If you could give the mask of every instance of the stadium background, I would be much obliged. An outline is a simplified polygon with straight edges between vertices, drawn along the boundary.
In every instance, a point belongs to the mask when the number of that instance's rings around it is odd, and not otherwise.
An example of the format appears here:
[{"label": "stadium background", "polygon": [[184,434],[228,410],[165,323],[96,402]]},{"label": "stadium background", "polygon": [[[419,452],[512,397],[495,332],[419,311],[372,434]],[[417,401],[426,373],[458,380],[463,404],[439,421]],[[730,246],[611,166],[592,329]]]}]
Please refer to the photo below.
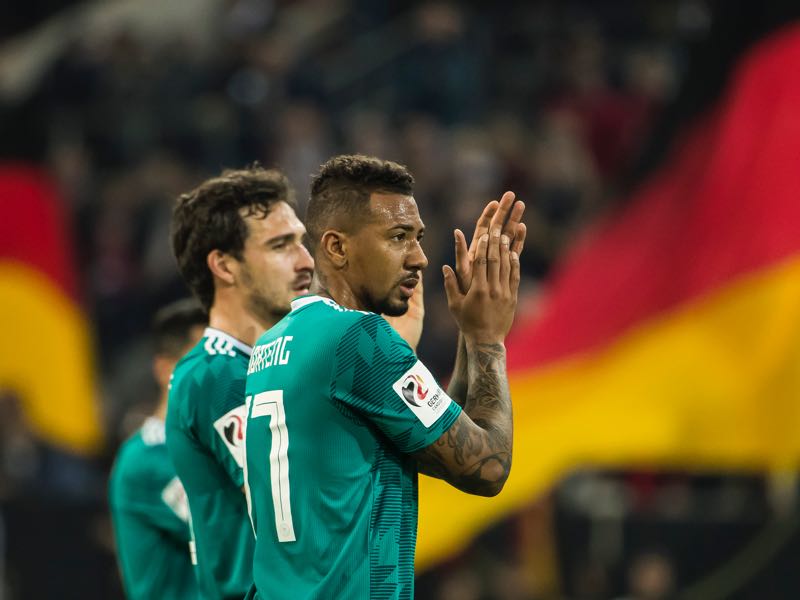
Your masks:
[{"label": "stadium background", "polygon": [[146,333],[150,317],[166,301],[185,295],[166,242],[170,205],[175,195],[223,167],[257,161],[286,170],[303,200],[311,173],[332,153],[359,151],[407,163],[417,179],[416,196],[428,228],[427,318],[419,355],[444,379],[454,356],[455,336],[436,266],[452,260],[451,227],[467,228],[487,200],[510,188],[526,201],[529,232],[518,321],[508,346],[516,415],[516,465],[507,490],[495,500],[465,499],[428,480],[421,481],[418,599],[800,598],[797,469],[800,452],[800,287],[796,263],[800,242],[800,88],[796,3],[775,1],[429,2],[202,0],[181,3],[129,0],[82,3],[41,0],[0,6],[0,301],[3,336],[0,369],[0,598],[120,598],[105,498],[106,479],[115,448],[141,421],[155,399]]}]

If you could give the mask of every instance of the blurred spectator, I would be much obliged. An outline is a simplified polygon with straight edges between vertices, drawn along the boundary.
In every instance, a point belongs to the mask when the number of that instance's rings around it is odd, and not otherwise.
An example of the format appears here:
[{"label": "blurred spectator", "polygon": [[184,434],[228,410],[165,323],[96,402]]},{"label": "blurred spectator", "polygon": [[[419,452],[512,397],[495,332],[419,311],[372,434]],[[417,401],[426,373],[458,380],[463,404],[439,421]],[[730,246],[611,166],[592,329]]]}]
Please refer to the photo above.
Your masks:
[{"label": "blurred spectator", "polygon": [[674,597],[674,583],[675,577],[674,568],[670,560],[662,554],[654,552],[641,554],[633,559],[628,574],[628,584],[629,594],[618,600],[665,600]]}]

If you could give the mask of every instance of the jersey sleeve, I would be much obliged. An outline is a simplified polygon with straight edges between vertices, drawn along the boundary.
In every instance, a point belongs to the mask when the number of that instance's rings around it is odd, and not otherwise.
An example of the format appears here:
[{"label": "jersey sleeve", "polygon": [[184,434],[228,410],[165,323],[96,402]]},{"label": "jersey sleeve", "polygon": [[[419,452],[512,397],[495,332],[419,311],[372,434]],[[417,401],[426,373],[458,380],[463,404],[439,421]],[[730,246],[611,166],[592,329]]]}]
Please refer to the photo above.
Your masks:
[{"label": "jersey sleeve", "polygon": [[348,328],[338,343],[335,355],[333,377],[333,397],[375,425],[403,452],[412,453],[433,443],[454,423],[461,411],[460,407],[452,401],[425,366],[421,363],[408,345],[381,316],[367,312]]},{"label": "jersey sleeve", "polygon": [[246,362],[239,365],[238,359],[218,358],[229,362],[212,376],[208,385],[201,393],[210,395],[207,402],[203,402],[197,431],[201,443],[207,447],[237,487],[242,487],[244,483],[243,468],[244,436],[244,427],[246,419],[245,394]]}]

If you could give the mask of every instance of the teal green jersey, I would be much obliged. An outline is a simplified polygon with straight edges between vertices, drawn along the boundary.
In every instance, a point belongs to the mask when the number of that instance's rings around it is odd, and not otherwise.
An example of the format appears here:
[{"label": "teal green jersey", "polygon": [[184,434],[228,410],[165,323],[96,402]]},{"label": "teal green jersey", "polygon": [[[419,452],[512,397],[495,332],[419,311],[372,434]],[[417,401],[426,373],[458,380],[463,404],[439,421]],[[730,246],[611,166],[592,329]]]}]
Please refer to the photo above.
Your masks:
[{"label": "teal green jersey", "polygon": [[197,587],[190,556],[189,510],[184,490],[176,474],[165,445],[164,422],[150,417],[139,430],[121,446],[110,477],[109,498],[117,549],[117,556],[126,596],[133,600],[149,600],[155,598],[180,600],[197,597]]},{"label": "teal green jersey", "polygon": [[243,456],[245,413],[244,396],[246,372],[251,348],[221,331],[208,327],[202,339],[175,367],[170,387],[166,425],[167,446],[177,473],[186,490],[191,514],[196,557],[196,570],[201,597],[215,600],[233,598],[241,600],[252,584],[252,566],[254,539],[243,491]]},{"label": "teal green jersey", "polygon": [[258,340],[250,361],[247,380],[246,485],[256,540],[252,597],[271,599],[412,599],[414,582],[413,568],[417,523],[417,463],[410,454],[433,443],[453,424],[462,409],[448,397],[403,339],[377,314],[345,309],[329,299],[310,295],[293,301],[291,312]]}]

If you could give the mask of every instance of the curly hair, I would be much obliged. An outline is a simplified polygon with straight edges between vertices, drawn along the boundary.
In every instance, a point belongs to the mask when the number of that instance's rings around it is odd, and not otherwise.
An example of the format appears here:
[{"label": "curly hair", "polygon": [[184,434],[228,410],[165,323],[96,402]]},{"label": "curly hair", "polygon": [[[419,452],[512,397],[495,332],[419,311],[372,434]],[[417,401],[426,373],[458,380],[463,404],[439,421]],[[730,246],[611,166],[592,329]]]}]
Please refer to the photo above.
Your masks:
[{"label": "curly hair", "polygon": [[306,213],[306,225],[312,244],[316,246],[322,234],[334,221],[354,224],[363,221],[364,216],[368,214],[368,205],[371,194],[376,192],[395,193],[409,196],[413,194],[414,179],[405,166],[394,162],[364,155],[341,155],[332,158],[322,165],[319,172],[312,180],[310,198]]},{"label": "curly hair", "polygon": [[214,299],[214,281],[207,264],[207,256],[215,249],[241,259],[248,230],[245,218],[251,216],[266,217],[277,202],[285,202],[295,208],[294,192],[284,174],[277,170],[268,170],[254,165],[240,170],[224,170],[220,176],[209,179],[178,198],[173,211],[171,229],[171,245],[181,275],[206,310],[210,310]]}]

